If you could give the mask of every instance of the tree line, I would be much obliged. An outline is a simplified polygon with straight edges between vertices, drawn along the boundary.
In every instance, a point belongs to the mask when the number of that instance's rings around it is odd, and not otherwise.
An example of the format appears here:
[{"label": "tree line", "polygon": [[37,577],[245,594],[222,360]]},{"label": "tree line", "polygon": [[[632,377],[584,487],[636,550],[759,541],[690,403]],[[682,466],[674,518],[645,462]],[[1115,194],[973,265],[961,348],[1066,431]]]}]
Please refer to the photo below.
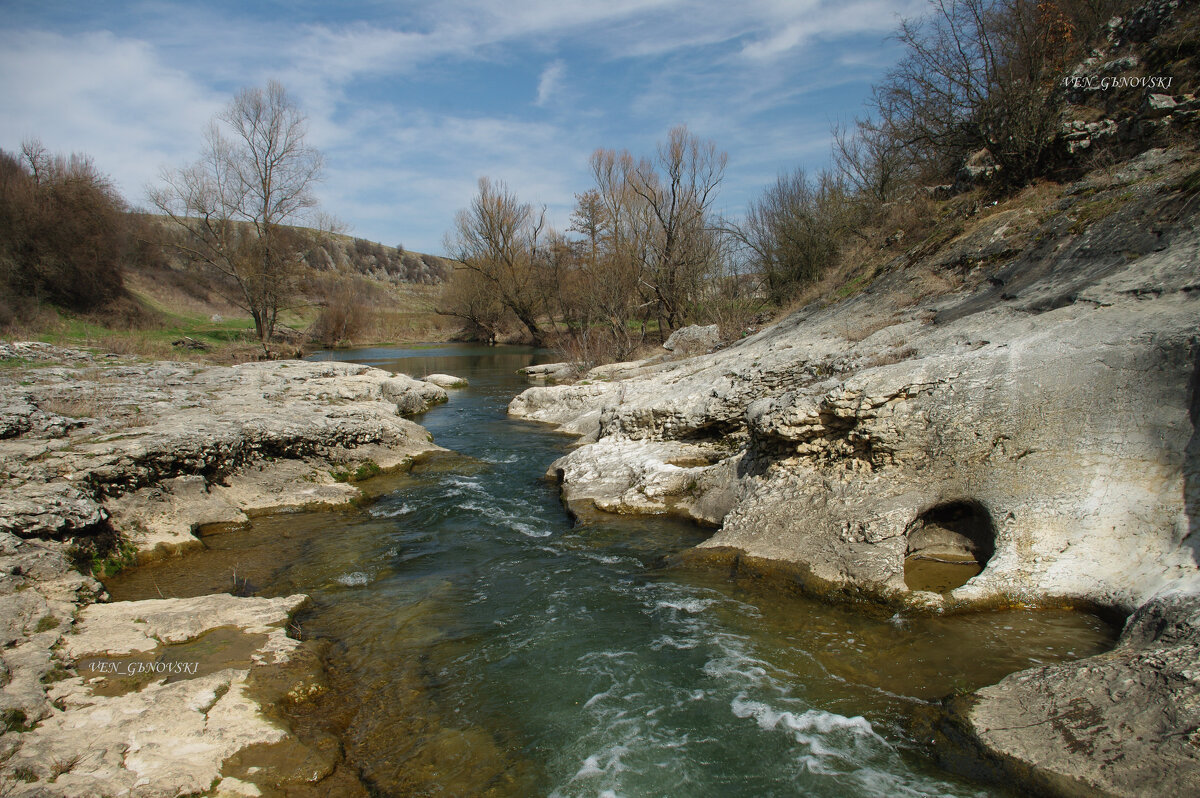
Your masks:
[{"label": "tree line", "polygon": [[712,209],[728,157],[681,126],[673,129],[653,158],[635,159],[630,153],[599,149],[590,160],[595,185],[578,195],[570,230],[578,235],[573,238],[547,228],[545,210],[520,201],[504,183],[482,178],[471,206],[457,214],[453,230],[445,237],[445,249],[457,266],[445,299],[445,311],[471,323],[484,338],[494,339],[511,320],[518,324],[532,341],[540,345],[565,334],[583,349],[604,348],[620,358],[632,353],[650,330],[672,331],[693,317],[710,292],[715,271],[724,267],[723,240],[715,224]]},{"label": "tree line", "polygon": [[[1061,77],[1106,35],[1105,22],[1132,4],[1121,0],[931,0],[927,16],[902,22],[896,34],[904,56],[872,90],[864,117],[834,126],[830,167],[813,175],[798,169],[782,175],[750,202],[741,220],[722,219],[712,211],[727,163],[726,155],[682,126],[672,129],[653,156],[638,158],[625,151],[597,150],[589,161],[592,185],[578,194],[568,230],[558,233],[547,226],[545,209],[521,201],[503,182],[483,178],[470,206],[459,213],[444,245],[456,268],[443,302],[443,312],[463,318],[481,338],[492,339],[515,327],[535,343],[556,343],[569,355],[588,362],[627,359],[649,340],[659,341],[686,323],[721,323],[725,337],[737,336],[753,321],[787,306],[796,295],[844,261],[870,228],[894,223],[900,207],[936,186],[949,193],[979,188],[997,196],[1067,169],[1059,129],[1066,101]],[[971,159],[985,165],[965,184],[962,168]]]}]

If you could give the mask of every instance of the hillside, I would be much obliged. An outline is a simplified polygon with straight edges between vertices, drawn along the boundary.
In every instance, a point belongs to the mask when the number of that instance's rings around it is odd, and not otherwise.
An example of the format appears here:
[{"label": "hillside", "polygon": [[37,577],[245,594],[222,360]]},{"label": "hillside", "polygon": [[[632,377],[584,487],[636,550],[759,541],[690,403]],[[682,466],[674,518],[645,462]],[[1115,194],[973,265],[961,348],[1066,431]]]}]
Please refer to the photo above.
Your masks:
[{"label": "hillside", "polygon": [[[161,358],[195,358],[228,362],[261,357],[251,318],[230,299],[238,296],[236,284],[200,264],[190,263],[159,241],[170,232],[157,217],[141,216],[141,257],[127,259],[123,265],[123,297],[98,310],[80,313],[44,302],[31,317],[8,324],[7,337]],[[457,335],[461,324],[435,312],[451,266],[438,256],[402,250],[342,234],[323,235],[297,227],[295,233],[313,242],[293,278],[298,299],[282,315],[275,342],[292,353],[301,347],[446,340]]]}]

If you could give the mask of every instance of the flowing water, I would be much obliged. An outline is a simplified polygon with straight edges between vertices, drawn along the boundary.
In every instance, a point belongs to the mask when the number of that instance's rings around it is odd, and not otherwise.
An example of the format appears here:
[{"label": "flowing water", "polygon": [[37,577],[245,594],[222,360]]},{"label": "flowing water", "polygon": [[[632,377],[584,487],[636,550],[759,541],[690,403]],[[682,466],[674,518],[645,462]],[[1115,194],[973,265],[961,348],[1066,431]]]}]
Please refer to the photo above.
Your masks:
[{"label": "flowing water", "polygon": [[324,354],[412,374],[448,373],[469,378],[470,388],[452,391],[450,402],[417,418],[451,454],[432,457],[409,474],[380,477],[366,485],[377,498],[357,509],[279,515],[256,520],[250,529],[205,537],[206,551],[133,571],[108,583],[118,600],[236,590],[264,595],[310,594],[315,604],[298,619],[304,638],[330,641],[326,659],[332,689],[290,720],[309,734],[331,732],[342,740],[348,767],[376,795],[722,796],[1005,795],[995,786],[970,783],[935,768],[909,724],[946,695],[990,684],[1020,668],[1093,654],[1112,645],[1113,631],[1095,616],[1063,611],[1009,611],[941,617],[895,614],[869,607],[833,605],[728,579],[726,574],[664,566],[662,557],[703,540],[707,531],[669,520],[605,517],[573,528],[544,472],[572,443],[543,426],[507,419],[504,407],[526,384],[513,372],[541,357],[534,349],[451,346],[367,350]]}]

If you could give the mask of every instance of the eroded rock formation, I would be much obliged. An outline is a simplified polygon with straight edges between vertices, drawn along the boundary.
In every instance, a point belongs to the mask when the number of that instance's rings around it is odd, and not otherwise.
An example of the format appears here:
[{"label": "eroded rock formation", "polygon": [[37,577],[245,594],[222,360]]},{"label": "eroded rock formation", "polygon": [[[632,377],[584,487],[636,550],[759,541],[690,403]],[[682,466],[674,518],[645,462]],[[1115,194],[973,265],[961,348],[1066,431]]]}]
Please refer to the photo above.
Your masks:
[{"label": "eroded rock formation", "polygon": [[[584,438],[585,444],[555,464],[565,499],[619,512],[682,512],[721,527],[701,548],[789,563],[813,590],[841,589],[930,610],[994,605],[1090,603],[1130,613],[1155,601],[1157,615],[1196,633],[1196,617],[1180,598],[1200,593],[1200,488],[1196,426],[1200,359],[1200,243],[1194,192],[1185,186],[1196,165],[1192,153],[1151,150],[1138,159],[1070,186],[1047,212],[1015,208],[977,214],[955,239],[916,246],[860,295],[827,307],[810,306],[752,337],[712,354],[664,364],[630,364],[580,385],[532,388],[509,405],[512,415],[553,423]],[[1013,741],[987,732],[995,714],[1030,719],[1022,742],[1053,747],[1057,731],[1034,718],[1074,700],[1066,684],[1099,664],[1084,659],[1041,675],[1018,675],[980,694],[982,703],[963,722],[983,744],[1003,749]],[[1112,735],[1104,780],[1089,779],[1089,746],[1055,758],[1030,757],[1042,784],[1086,782],[1120,794],[1153,754],[1134,732]],[[1132,624],[1120,643],[1125,677],[1161,683],[1134,700],[1195,706],[1200,693],[1200,672],[1161,664]],[[923,578],[918,564],[970,565],[957,586]],[[1019,708],[1015,684],[1035,684],[1061,700]],[[1178,774],[1194,774],[1200,751],[1193,745],[1180,747]],[[1098,203],[1120,204],[1101,224],[1082,224]],[[962,288],[930,290],[931,275],[956,274]],[[1156,788],[1167,795],[1194,775],[1167,776]],[[1181,734],[1186,718],[1162,734]]]}]

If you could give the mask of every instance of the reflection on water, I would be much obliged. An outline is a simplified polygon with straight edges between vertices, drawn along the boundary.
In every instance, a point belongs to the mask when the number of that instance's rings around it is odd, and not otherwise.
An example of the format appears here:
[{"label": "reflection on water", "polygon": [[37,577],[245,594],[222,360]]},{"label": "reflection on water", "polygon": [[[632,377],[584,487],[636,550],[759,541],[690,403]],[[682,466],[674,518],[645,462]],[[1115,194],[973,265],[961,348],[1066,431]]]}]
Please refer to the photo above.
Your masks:
[{"label": "reflection on water", "polygon": [[208,537],[205,552],[139,569],[108,584],[117,599],[229,591],[236,582],[261,595],[311,594],[315,605],[299,619],[305,637],[328,640],[329,692],[291,709],[290,722],[304,735],[337,734],[343,741],[350,766],[376,794],[519,795],[997,795],[998,789],[964,782],[929,765],[907,731],[909,718],[943,696],[988,684],[1019,668],[1092,654],[1111,645],[1112,631],[1097,619],[1080,613],[1011,611],[943,617],[901,616],[863,606],[837,606],[730,582],[718,573],[658,567],[662,555],[698,543],[708,532],[670,520],[607,517],[573,529],[543,472],[571,441],[536,425],[507,420],[504,406],[524,384],[513,372],[540,357],[533,349],[441,346],[420,350],[371,349],[332,355],[416,375],[441,372],[467,377],[472,385],[418,420],[456,454],[434,457],[409,474],[381,477],[367,485],[380,496],[365,508],[259,518],[250,529]]}]

